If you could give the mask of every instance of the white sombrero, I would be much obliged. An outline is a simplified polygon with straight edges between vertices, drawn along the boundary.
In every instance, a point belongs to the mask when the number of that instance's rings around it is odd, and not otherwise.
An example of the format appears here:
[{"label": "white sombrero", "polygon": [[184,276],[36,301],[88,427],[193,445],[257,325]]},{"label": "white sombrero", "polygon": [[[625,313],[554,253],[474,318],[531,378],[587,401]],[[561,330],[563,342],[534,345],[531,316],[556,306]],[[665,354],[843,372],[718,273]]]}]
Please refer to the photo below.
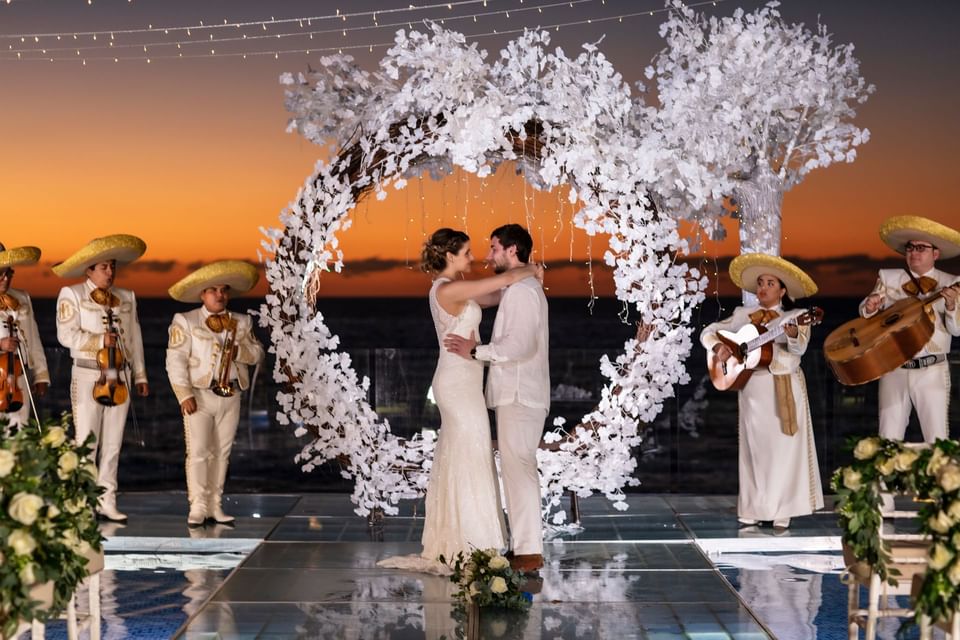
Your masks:
[{"label": "white sombrero", "polygon": [[899,253],[905,254],[905,246],[908,242],[918,240],[927,242],[939,249],[941,258],[948,259],[960,255],[960,232],[927,218],[909,215],[892,217],[883,222],[880,229],[880,236],[883,242]]},{"label": "white sombrero", "polygon": [[792,263],[782,258],[760,253],[753,253],[736,256],[731,262],[729,268],[730,277],[736,286],[751,293],[757,293],[757,278],[762,275],[767,274],[776,276],[784,283],[791,298],[797,299],[813,295],[817,292],[818,288],[812,278],[801,269]]},{"label": "white sombrero", "polygon": [[241,294],[247,292],[255,286],[259,279],[259,273],[256,267],[248,262],[236,260],[222,260],[207,265],[189,274],[168,289],[168,293],[174,299],[183,302],[194,302],[198,301],[203,290],[214,286],[229,285],[231,292]]},{"label": "white sombrero", "polygon": [[115,234],[93,240],[62,262],[52,267],[53,272],[57,275],[64,278],[74,278],[83,276],[88,267],[104,262],[115,260],[120,265],[128,264],[139,258],[146,250],[146,245],[143,240],[135,236],[123,234]]},{"label": "white sombrero", "polygon": [[0,269],[4,269],[22,265],[35,265],[39,260],[41,255],[41,251],[38,247],[30,246],[23,246],[4,250],[0,250]]}]

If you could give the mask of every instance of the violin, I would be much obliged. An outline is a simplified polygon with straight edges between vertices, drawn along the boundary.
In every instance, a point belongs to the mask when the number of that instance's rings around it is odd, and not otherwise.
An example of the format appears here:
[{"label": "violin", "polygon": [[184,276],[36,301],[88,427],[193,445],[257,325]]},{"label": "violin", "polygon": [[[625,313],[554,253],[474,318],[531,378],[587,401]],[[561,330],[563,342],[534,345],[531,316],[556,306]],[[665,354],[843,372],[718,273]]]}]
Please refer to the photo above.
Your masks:
[{"label": "violin", "polygon": [[[23,393],[17,381],[23,374],[22,362],[15,352],[8,352],[0,356],[0,412],[7,413],[18,411],[23,405]],[[16,334],[13,317],[8,316],[5,321],[8,336],[15,338]]]},{"label": "violin", "polygon": [[[129,394],[128,388],[120,374],[126,363],[119,342],[119,336],[113,346],[101,348],[98,352],[96,360],[100,371],[100,377],[93,389],[93,398],[100,404],[104,406],[114,406],[122,404],[127,401]],[[112,309],[108,308],[104,320],[108,333],[118,334]]]}]

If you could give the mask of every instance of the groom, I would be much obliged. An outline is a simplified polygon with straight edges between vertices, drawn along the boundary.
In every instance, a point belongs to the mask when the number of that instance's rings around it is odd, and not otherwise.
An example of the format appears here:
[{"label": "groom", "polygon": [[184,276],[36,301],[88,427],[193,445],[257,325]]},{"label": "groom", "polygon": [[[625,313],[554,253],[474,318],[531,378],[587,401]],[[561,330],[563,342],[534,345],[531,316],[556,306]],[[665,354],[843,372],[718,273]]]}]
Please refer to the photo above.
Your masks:
[{"label": "groom", "polygon": [[[510,564],[519,572],[535,572],[543,566],[543,541],[539,475],[536,457],[549,407],[550,389],[548,358],[548,307],[541,283],[532,276],[503,289],[490,343],[483,345],[450,333],[444,343],[447,350],[466,358],[473,358],[490,364],[485,396],[488,407],[495,410],[504,489],[510,525],[513,556]],[[532,248],[532,238],[526,229],[516,224],[508,224],[493,230],[486,262],[498,273],[527,264]]]}]

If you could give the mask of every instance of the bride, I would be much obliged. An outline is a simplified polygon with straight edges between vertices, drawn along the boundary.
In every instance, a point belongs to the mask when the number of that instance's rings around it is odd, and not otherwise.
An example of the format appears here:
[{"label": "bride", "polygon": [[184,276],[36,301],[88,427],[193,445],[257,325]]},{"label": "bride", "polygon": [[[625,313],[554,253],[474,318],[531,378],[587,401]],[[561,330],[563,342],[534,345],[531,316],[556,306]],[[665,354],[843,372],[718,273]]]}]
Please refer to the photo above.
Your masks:
[{"label": "bride", "polygon": [[481,306],[495,306],[503,288],[530,276],[542,277],[542,267],[529,265],[486,278],[471,280],[460,279],[470,272],[473,260],[469,237],[460,231],[442,227],[435,232],[423,246],[421,269],[435,276],[429,295],[429,304],[441,351],[431,387],[442,419],[426,494],[425,523],[422,538],[423,549],[419,555],[391,557],[378,562],[378,566],[413,570],[446,575],[451,571],[439,560],[441,556],[450,563],[460,550],[467,554],[474,549],[506,548],[505,527],[493,455],[488,414],[483,395],[483,364],[478,361],[465,359],[442,348],[444,337],[449,333],[476,339],[481,317]]}]

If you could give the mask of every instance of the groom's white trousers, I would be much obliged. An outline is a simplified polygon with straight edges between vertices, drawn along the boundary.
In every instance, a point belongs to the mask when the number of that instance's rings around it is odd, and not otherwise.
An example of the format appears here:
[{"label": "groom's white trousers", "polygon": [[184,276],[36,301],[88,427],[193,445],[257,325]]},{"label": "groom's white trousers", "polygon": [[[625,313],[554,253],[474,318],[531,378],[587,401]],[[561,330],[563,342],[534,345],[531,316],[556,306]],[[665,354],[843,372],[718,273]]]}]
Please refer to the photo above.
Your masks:
[{"label": "groom's white trousers", "polygon": [[512,549],[515,555],[542,554],[543,543],[540,482],[537,464],[537,453],[548,411],[541,408],[533,408],[514,403],[495,407],[498,443],[501,459],[501,469],[510,529]]}]

